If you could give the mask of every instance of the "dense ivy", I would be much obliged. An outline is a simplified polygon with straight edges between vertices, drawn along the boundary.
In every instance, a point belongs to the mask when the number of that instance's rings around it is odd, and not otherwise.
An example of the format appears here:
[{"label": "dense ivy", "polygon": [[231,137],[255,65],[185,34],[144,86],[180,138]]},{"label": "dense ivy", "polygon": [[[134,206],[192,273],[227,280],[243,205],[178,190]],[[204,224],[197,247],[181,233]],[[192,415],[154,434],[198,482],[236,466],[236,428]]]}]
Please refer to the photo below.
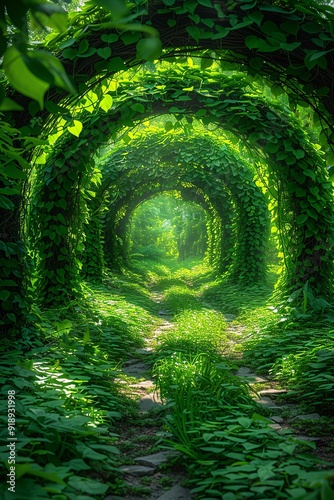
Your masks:
[{"label": "dense ivy", "polygon": [[[209,72],[207,78],[203,78],[203,73],[195,69],[187,69],[172,72],[169,68],[133,82],[126,81],[110,92],[114,95],[114,105],[109,111],[101,110],[99,114],[86,113],[82,118],[84,126],[74,146],[73,137],[68,133],[61,139],[47,165],[63,164],[84,145],[90,149],[91,156],[102,142],[106,141],[110,135],[117,138],[117,132],[125,126],[132,127],[153,115],[164,113],[176,114],[177,122],[166,122],[166,131],[174,131],[181,117],[191,115],[190,121],[196,119],[205,125],[215,123],[243,138],[250,148],[254,148],[265,157],[269,165],[270,188],[278,200],[274,206],[276,210],[277,230],[280,236],[285,257],[287,288],[295,288],[309,280],[324,293],[329,293],[331,276],[331,261],[329,257],[332,238],[332,224],[331,187],[323,161],[305,134],[297,126],[290,123],[291,117],[278,106],[274,107],[259,97],[258,92],[249,88],[249,84],[239,76],[227,77],[219,73]],[[131,139],[127,132],[122,138],[128,143]],[[85,198],[85,193],[77,191],[77,197]],[[175,107],[176,97],[183,107]],[[54,178],[58,175],[58,169],[54,167]],[[48,238],[48,229],[43,236]]]},{"label": "dense ivy", "polygon": [[[224,266],[224,258],[228,260],[233,252],[232,267],[230,271],[230,278],[241,283],[253,283],[265,278],[265,249],[267,229],[267,203],[262,193],[252,180],[254,175],[248,166],[227,143],[219,143],[219,141],[195,135],[190,139],[185,140],[175,134],[167,140],[164,134],[150,134],[150,138],[139,140],[131,147],[122,148],[115,151],[100,166],[103,174],[102,191],[112,193],[113,197],[110,209],[118,198],[123,198],[122,206],[132,199],[133,193],[143,191],[143,185],[152,183],[162,189],[172,181],[194,184],[202,189],[212,203],[219,202],[225,187],[233,200],[237,219],[235,223],[235,244],[229,248],[226,255],[221,255],[221,242],[219,248],[220,259],[216,263],[220,269]],[[105,239],[112,234],[118,211],[107,223]],[[220,239],[225,240],[227,235],[223,232]],[[122,224],[122,220],[119,216],[118,224]],[[227,204],[221,203],[224,209]],[[223,217],[224,213],[218,212]]]},{"label": "dense ivy", "polygon": [[[115,263],[119,261],[120,267],[129,261],[130,232],[129,227],[133,213],[140,204],[160,194],[163,186],[163,191],[176,192],[185,201],[191,201],[196,203],[205,211],[206,217],[207,239],[206,261],[220,273],[226,271],[231,263],[235,240],[232,222],[235,214],[229,195],[222,189],[217,199],[204,194],[203,188],[208,187],[199,179],[195,179],[191,182],[179,182],[172,177],[168,180],[162,175],[155,181],[139,185],[140,194],[135,193],[130,197],[120,198],[110,206],[105,226],[104,233],[109,236],[105,239],[105,257],[111,268],[115,267]],[[94,275],[100,270],[101,264],[95,258],[96,264]],[[88,256],[84,260],[90,260],[92,256],[87,246]],[[108,232],[108,227],[112,228],[112,232]]]},{"label": "dense ivy", "polygon": [[[16,155],[9,170],[7,146],[2,148],[1,174],[5,191],[1,203],[1,219],[6,221],[6,230],[2,232],[2,258],[7,260],[9,244],[12,258],[23,270],[26,259],[22,240],[19,211],[21,206],[18,196],[27,165],[24,160],[32,158],[34,146],[39,145],[39,136],[47,137],[56,121],[61,117],[72,133],[79,134],[83,123],[77,119],[77,108],[66,105],[74,103],[92,87],[105,107],[111,99],[100,99],[106,91],[100,85],[101,80],[143,61],[152,61],[160,56],[172,58],[188,55],[190,50],[202,58],[202,70],[209,68],[213,59],[220,59],[223,69],[240,68],[253,77],[260,75],[268,81],[275,96],[283,90],[287,92],[292,109],[298,104],[309,106],[314,110],[322,128],[321,143],[331,164],[333,157],[332,153],[334,120],[333,95],[333,8],[310,1],[278,3],[242,0],[219,2],[208,0],[190,0],[183,2],[170,0],[145,2],[139,0],[132,3],[125,19],[111,8],[110,12],[105,11],[97,0],[70,16],[70,27],[65,31],[66,18],[62,17],[60,33],[49,34],[42,45],[53,51],[58,57],[24,49],[19,44],[19,38],[12,37],[10,29],[3,37],[2,50],[5,54],[5,72],[14,91],[9,86],[6,97],[0,95],[4,117],[2,132],[5,144],[10,144],[13,138],[7,124],[16,126],[15,139]],[[295,166],[286,172],[285,158],[277,158],[276,172],[282,179],[282,189],[289,185],[288,196],[279,194],[281,213],[295,213],[295,219],[286,223],[279,220],[280,230],[288,229],[285,240],[286,266],[297,271],[293,286],[308,278],[319,283],[319,289],[323,287],[328,295],[331,272],[328,256],[332,245],[331,232],[330,186],[320,166],[316,168],[308,155],[302,158],[293,132],[279,153],[286,156],[303,170],[300,176]],[[1,288],[4,310],[11,311],[11,304],[24,304],[22,274],[16,272],[10,285],[5,278],[11,272],[9,263],[4,272]],[[22,314],[18,311],[5,313],[2,321],[11,327]],[[24,17],[30,7],[34,16],[39,15],[39,3],[25,2]],[[10,17],[18,30],[26,29],[12,9]],[[18,76],[25,74],[30,91],[17,84]],[[252,137],[253,130],[241,127],[242,131],[261,146],[261,138]],[[77,97],[67,98],[64,91],[77,92]],[[31,136],[36,141],[26,148],[27,136]],[[267,117],[274,129],[278,118]],[[264,140],[271,142],[269,134],[265,132]],[[234,122],[232,129],[238,130],[238,123]],[[14,192],[8,192],[8,181]],[[171,98],[178,102],[180,95]],[[300,206],[303,195],[305,206]],[[260,124],[256,132],[261,135]],[[57,63],[61,58],[63,66]]]}]

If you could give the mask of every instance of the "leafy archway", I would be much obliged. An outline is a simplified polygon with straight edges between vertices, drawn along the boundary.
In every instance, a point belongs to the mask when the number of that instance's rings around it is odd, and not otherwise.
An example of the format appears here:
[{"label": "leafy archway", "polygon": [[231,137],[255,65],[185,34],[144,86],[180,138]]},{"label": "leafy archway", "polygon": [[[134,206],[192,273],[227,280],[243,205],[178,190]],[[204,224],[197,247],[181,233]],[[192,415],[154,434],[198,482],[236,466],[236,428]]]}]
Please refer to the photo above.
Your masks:
[{"label": "leafy archway", "polygon": [[[277,226],[283,242],[287,275],[292,279],[286,284],[290,288],[299,287],[309,279],[325,293],[329,293],[331,276],[329,253],[331,246],[331,225],[332,213],[330,184],[321,158],[305,134],[299,129],[288,122],[289,117],[278,107],[274,108],[258,97],[258,92],[251,93],[246,81],[216,74],[214,81],[199,79],[199,71],[177,72],[171,74],[165,70],[161,75],[151,75],[141,81],[139,86],[137,82],[124,84],[124,95],[118,87],[119,104],[106,113],[86,115],[85,126],[78,139],[64,135],[57,143],[56,154],[50,158],[40,188],[45,191],[45,199],[53,198],[62,187],[73,196],[71,183],[77,191],[76,200],[80,199],[75,171],[79,171],[87,183],[93,170],[93,164],[88,160],[99,145],[123,127],[132,127],[149,116],[164,113],[174,113],[178,118],[189,114],[205,124],[214,123],[225,128],[245,140],[248,145],[265,158],[269,165],[270,187],[277,199]],[[49,218],[41,232],[48,249],[63,235],[53,235],[50,242],[49,233],[52,229]],[[66,207],[56,207],[52,205],[51,209],[56,227]],[[68,271],[73,268],[74,253],[63,250],[63,254],[69,255]],[[174,105],[175,97],[182,103],[182,108]],[[45,204],[42,204],[42,224],[44,217]],[[168,121],[168,130],[173,129],[173,124]],[[67,228],[57,230],[67,234]],[[51,256],[56,254],[54,250],[48,250]],[[78,277],[74,271],[73,284]],[[65,173],[70,171],[70,177]]]},{"label": "leafy archway", "polygon": [[[163,190],[171,183],[193,184],[202,190],[208,198],[218,209],[219,216],[226,221],[230,219],[230,214],[226,213],[227,205],[222,195],[226,189],[232,198],[236,214],[235,231],[235,242],[221,254],[221,247],[227,244],[220,242],[216,263],[217,269],[224,269],[225,259],[229,260],[230,254],[234,254],[230,277],[241,283],[252,283],[265,278],[265,250],[267,230],[267,201],[253,181],[254,174],[247,165],[227,143],[202,138],[199,134],[191,138],[172,136],[167,140],[163,134],[151,134],[149,138],[139,140],[131,147],[122,148],[115,151],[100,165],[103,176],[101,192],[113,197],[109,207],[109,216],[106,217],[107,233],[111,235],[116,218],[121,224],[119,214],[125,205],[138,198],[137,191],[142,192],[144,184]],[[224,230],[220,240],[227,239]],[[110,243],[109,250],[115,247],[115,243]],[[118,199],[122,201],[117,205],[113,206]],[[227,234],[230,226],[225,223]],[[97,193],[96,199],[100,199]]]},{"label": "leafy archway", "polygon": [[[66,71],[73,77],[81,95],[96,86],[96,75],[106,78],[115,72],[137,64],[144,59],[151,60],[159,56],[161,45],[165,50],[164,57],[178,57],[192,52],[203,58],[203,69],[211,64],[212,57],[221,60],[224,68],[228,69],[227,62],[246,71],[252,76],[261,75],[268,79],[274,93],[280,92],[280,85],[289,94],[291,107],[303,102],[312,108],[320,118],[323,131],[323,145],[331,150],[333,129],[332,70],[333,66],[332,53],[333,39],[331,30],[332,8],[311,2],[301,2],[285,6],[240,0],[233,2],[190,1],[185,4],[166,0],[162,2],[149,2],[145,8],[139,3],[134,6],[130,16],[133,21],[139,16],[143,24],[137,23],[135,32],[132,25],[123,34],[118,33],[119,21],[99,7],[90,6],[82,13],[73,14],[70,29],[63,35],[50,35],[46,45],[62,57]],[[27,135],[34,137],[41,135],[43,126],[50,113],[67,118],[75,129],[75,114],[66,108],[66,103],[76,102],[77,98],[65,99],[63,90],[54,90],[53,84],[61,86],[59,76],[54,75],[59,66],[50,65],[47,58],[37,56],[39,64],[31,64],[26,72],[27,62],[20,50],[16,58],[24,68],[29,82],[33,74],[39,80],[47,79],[43,94],[47,92],[45,109],[40,111],[30,97],[36,98],[35,94],[25,98],[9,89],[3,109],[6,115],[7,124],[17,125],[17,130],[5,125],[3,130],[6,149],[3,166],[7,166],[10,157],[10,168],[2,169],[3,184],[2,218],[6,223],[2,233],[3,237],[2,251],[5,261],[10,254],[12,260],[16,260],[15,266],[8,265],[2,275],[3,280],[1,295],[5,312],[3,322],[12,324],[25,306],[22,294],[23,267],[27,262],[23,245],[21,241],[19,211],[21,186],[27,174],[22,170],[30,168],[23,158],[31,158],[31,152],[36,144],[34,140],[26,139]],[[15,79],[16,70],[10,74],[7,64],[5,69],[12,85],[16,86]],[[8,98],[16,99],[17,105],[10,105]],[[15,111],[13,117],[10,106],[14,110],[21,106],[22,111]],[[160,32],[162,43],[158,40],[156,28]],[[39,102],[43,101],[39,85]],[[98,88],[98,93],[107,91],[102,87]],[[150,36],[146,39],[141,36],[146,32]]]}]

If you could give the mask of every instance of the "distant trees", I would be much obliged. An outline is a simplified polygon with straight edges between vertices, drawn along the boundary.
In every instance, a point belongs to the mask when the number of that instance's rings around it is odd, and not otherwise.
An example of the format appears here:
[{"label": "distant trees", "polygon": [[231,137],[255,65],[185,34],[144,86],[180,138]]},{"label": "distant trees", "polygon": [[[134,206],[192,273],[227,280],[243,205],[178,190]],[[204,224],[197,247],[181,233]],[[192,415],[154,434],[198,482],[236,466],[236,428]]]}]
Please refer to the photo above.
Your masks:
[{"label": "distant trees", "polygon": [[131,252],[134,254],[141,254],[147,257],[155,258],[160,257],[172,257],[177,258],[182,261],[191,256],[196,256],[203,257],[206,249],[206,219],[204,210],[194,203],[185,202],[172,195],[161,195],[140,205],[136,210],[133,215],[131,223]]}]

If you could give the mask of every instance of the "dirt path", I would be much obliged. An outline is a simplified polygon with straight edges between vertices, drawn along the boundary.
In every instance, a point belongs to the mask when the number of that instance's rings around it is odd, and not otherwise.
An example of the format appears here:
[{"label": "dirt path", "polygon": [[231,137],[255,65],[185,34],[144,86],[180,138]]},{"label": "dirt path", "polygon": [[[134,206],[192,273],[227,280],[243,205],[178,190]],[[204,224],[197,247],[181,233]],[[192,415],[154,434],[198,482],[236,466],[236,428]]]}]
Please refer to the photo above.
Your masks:
[{"label": "dirt path", "polygon": [[[125,361],[122,371],[127,377],[131,377],[131,382],[127,387],[127,395],[137,401],[138,407],[138,417],[141,421],[140,425],[136,425],[122,430],[118,446],[122,451],[125,463],[120,468],[124,475],[124,480],[128,488],[128,492],[125,496],[109,495],[103,500],[139,500],[143,498],[150,500],[189,500],[193,498],[190,494],[190,490],[182,486],[186,478],[185,471],[178,465],[173,464],[177,458],[178,453],[157,449],[156,443],[159,439],[159,434],[161,430],[161,415],[163,411],[163,404],[158,393],[155,389],[155,385],[150,373],[151,369],[150,359],[153,349],[152,345],[157,337],[173,326],[171,313],[162,307],[158,313],[161,323],[154,331],[152,337],[145,339],[145,347],[136,350],[136,357]],[[164,295],[158,292],[152,292],[152,300],[158,304],[162,304]]]}]

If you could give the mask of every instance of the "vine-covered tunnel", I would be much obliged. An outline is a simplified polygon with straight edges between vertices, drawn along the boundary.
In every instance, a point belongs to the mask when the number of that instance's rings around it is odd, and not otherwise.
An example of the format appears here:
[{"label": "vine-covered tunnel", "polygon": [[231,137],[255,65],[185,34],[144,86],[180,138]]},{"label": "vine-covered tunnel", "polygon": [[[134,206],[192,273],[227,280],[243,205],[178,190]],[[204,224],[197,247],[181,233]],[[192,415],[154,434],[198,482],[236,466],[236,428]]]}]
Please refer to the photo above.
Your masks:
[{"label": "vine-covered tunnel", "polygon": [[[286,283],[290,291],[309,280],[326,295],[330,294],[331,269],[331,189],[324,160],[295,121],[294,113],[286,110],[288,105],[261,99],[258,83],[252,83],[257,75],[275,96],[286,93],[291,111],[301,104],[315,111],[321,131],[321,146],[331,163],[332,106],[331,91],[332,53],[330,49],[331,36],[326,34],[331,11],[329,6],[299,6],[295,10],[271,5],[267,7],[241,1],[231,5],[220,2],[191,3],[184,6],[174,2],[150,2],[135,30],[118,31],[117,16],[110,26],[101,21],[101,6],[89,6],[90,29],[85,28],[86,14],[73,13],[70,28],[62,33],[48,36],[46,45],[63,62],[57,64],[54,56],[50,64],[39,53],[34,56],[44,72],[35,68],[32,53],[27,52],[26,60],[21,54],[21,47],[9,47],[5,65],[10,85],[3,106],[3,113],[8,117],[7,138],[7,155],[15,135],[15,148],[21,151],[21,159],[11,153],[10,166],[4,173],[3,204],[5,227],[2,232],[4,259],[9,251],[12,259],[3,275],[3,324],[14,330],[27,314],[27,294],[25,290],[30,266],[27,250],[28,223],[20,195],[26,187],[30,161],[37,162],[37,183],[44,184],[45,189],[64,190],[63,210],[67,211],[64,224],[61,212],[56,213],[58,232],[50,231],[51,240],[68,239],[66,244],[73,250],[77,242],[68,227],[77,224],[74,212],[78,210],[78,191],[83,190],[94,173],[93,154],[108,138],[123,134],[128,141],[128,129],[153,115],[168,113],[175,115],[179,126],[181,116],[188,116],[188,126],[195,120],[209,126],[216,124],[231,132],[237,140],[242,140],[268,164],[271,189],[277,196],[277,227],[282,243],[287,276]],[[159,57],[182,62],[180,68],[166,63],[152,71],[149,64]],[[22,67],[33,83],[25,89],[17,82],[17,73]],[[147,60],[148,74],[130,73],[128,77],[126,71],[141,64],[143,59]],[[69,265],[67,282],[75,287],[74,261]],[[51,211],[50,193],[45,192],[44,205]],[[51,253],[47,246],[39,249],[39,254],[45,256]],[[246,78],[241,73],[225,76],[231,70],[244,71]],[[201,66],[186,53],[189,47]],[[60,269],[55,281],[65,279]],[[67,90],[77,94],[70,98],[64,94]],[[23,67],[11,65],[12,58]],[[151,28],[146,28],[146,21],[153,23]],[[304,66],[299,65],[304,53]],[[43,212],[43,203],[40,199],[39,207]],[[212,63],[216,58],[221,66]],[[49,280],[53,271],[48,268]],[[320,50],[326,42],[328,48]]]},{"label": "vine-covered tunnel", "polygon": [[[253,404],[251,384],[239,380],[240,370],[260,370],[269,391],[306,411],[323,411],[322,426],[314,424],[314,435],[333,425],[325,419],[333,413],[333,283],[334,41],[332,1],[300,0],[110,0],[4,0],[1,10],[0,52],[3,78],[0,87],[0,216],[0,333],[6,358],[0,360],[4,368],[11,409],[15,400],[11,382],[22,398],[17,408],[24,459],[17,461],[18,500],[25,500],[31,485],[38,498],[60,500],[103,498],[106,491],[117,494],[118,464],[114,443],[127,441],[114,432],[117,419],[138,424],[137,414],[118,385],[121,366],[152,351],[152,376],[171,413],[159,425],[173,436],[167,445],[182,452],[198,498],[242,499],[247,498],[310,498],[326,500],[334,494],[327,464],[318,467],[301,450],[304,444],[276,433],[271,426],[283,424],[300,434],[311,429],[292,423],[300,409],[282,409],[282,416],[268,424],[266,411]],[[326,435],[318,457],[332,456],[331,442]],[[140,386],[122,373],[127,389]],[[102,474],[94,485],[89,475],[91,471]],[[236,439],[231,449],[227,445],[230,430]]]}]

